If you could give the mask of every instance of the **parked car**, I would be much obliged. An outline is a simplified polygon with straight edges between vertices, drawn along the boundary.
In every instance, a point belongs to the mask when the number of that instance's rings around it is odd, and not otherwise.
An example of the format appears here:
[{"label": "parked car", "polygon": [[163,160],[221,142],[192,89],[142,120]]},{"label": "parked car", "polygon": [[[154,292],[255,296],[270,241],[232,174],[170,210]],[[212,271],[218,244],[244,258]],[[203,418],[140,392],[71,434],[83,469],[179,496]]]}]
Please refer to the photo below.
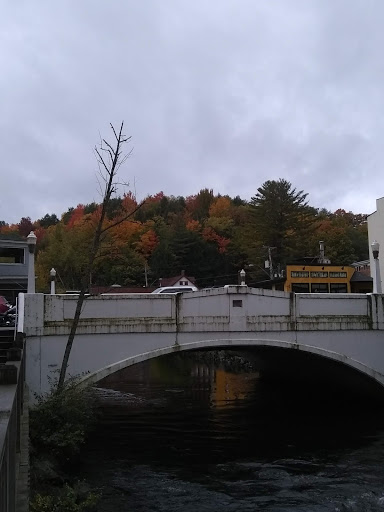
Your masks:
[{"label": "parked car", "polygon": [[13,327],[15,326],[16,318],[16,306],[10,306],[10,308],[4,313],[0,313],[0,327]]},{"label": "parked car", "polygon": [[173,294],[187,292],[198,291],[198,288],[194,286],[189,286],[183,285],[185,286],[173,287],[162,287],[158,288],[152,292],[150,293],[155,294]]},{"label": "parked car", "polygon": [[0,297],[0,314],[4,314],[5,313],[11,308],[11,304],[9,304],[9,303],[5,297],[1,296]]}]

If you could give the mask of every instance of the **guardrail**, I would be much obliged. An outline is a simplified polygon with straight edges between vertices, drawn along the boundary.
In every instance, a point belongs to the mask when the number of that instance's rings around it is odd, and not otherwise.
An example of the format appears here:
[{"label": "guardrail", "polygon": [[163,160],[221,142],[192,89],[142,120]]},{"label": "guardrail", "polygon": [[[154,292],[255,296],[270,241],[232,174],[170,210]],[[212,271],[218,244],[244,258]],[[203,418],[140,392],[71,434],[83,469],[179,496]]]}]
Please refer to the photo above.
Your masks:
[{"label": "guardrail", "polygon": [[19,332],[12,347],[7,352],[7,356],[8,362],[0,365],[0,512],[15,512],[16,508],[16,488],[18,468],[21,448],[21,418],[23,410],[23,404],[25,375],[24,336]]}]

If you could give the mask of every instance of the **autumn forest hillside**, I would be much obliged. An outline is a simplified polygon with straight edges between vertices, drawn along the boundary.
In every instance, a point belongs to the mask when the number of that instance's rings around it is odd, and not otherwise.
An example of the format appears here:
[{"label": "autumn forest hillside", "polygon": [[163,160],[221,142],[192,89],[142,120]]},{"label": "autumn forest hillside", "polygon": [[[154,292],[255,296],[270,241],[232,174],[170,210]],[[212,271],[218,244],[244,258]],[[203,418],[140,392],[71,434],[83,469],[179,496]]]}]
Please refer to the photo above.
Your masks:
[{"label": "autumn forest hillside", "polygon": [[[253,281],[268,279],[264,266],[270,246],[274,268],[282,270],[286,264],[304,256],[317,256],[319,239],[325,241],[326,255],[334,264],[347,264],[368,258],[368,249],[366,215],[347,212],[341,209],[332,212],[310,206],[305,192],[296,190],[287,180],[266,181],[249,201],[236,197],[223,196],[205,188],[196,195],[181,197],[167,196],[162,192],[148,197],[140,208],[131,192],[110,200],[106,222],[110,229],[106,230],[89,281],[92,285],[107,286],[118,284],[124,286],[157,286],[159,278],[178,275],[182,269],[190,276],[194,276],[198,287],[236,283],[239,269],[245,268]],[[78,289],[82,274],[87,267],[87,259],[100,210],[100,204],[91,203],[69,208],[59,219],[55,214],[47,214],[35,222],[23,217],[18,224],[9,225],[0,220],[0,236],[26,236],[33,229],[37,237],[36,273],[38,291],[47,291],[49,286],[49,271],[53,267],[58,271],[58,286],[64,289]],[[121,222],[129,213],[136,211],[133,215]]]}]

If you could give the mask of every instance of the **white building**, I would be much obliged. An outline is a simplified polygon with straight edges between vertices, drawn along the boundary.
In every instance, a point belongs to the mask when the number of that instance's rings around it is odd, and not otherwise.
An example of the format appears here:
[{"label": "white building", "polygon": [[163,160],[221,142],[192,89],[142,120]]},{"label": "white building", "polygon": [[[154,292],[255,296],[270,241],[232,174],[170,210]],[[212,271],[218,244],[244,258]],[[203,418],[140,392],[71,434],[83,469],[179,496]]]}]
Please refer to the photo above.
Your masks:
[{"label": "white building", "polygon": [[[369,250],[370,256],[370,261],[371,275],[373,276],[374,269],[375,267],[374,260],[371,248],[371,243],[375,240],[380,243],[379,261],[380,271],[380,275],[384,277],[384,197],[383,197],[376,200],[376,211],[367,217],[368,225]],[[383,280],[381,276],[381,281]]]}]

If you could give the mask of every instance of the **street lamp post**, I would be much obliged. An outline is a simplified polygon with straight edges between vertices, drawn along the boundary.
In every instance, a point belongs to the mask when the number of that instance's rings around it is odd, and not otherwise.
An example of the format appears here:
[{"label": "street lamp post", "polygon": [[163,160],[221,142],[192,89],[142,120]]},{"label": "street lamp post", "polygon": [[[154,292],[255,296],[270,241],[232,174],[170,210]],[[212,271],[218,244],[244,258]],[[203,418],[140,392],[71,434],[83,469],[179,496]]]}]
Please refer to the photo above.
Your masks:
[{"label": "street lamp post", "polygon": [[373,293],[381,294],[382,292],[381,281],[380,271],[379,260],[379,252],[380,244],[375,240],[374,240],[371,245],[372,252],[374,260],[374,264],[373,287]]},{"label": "street lamp post", "polygon": [[244,269],[243,268],[240,272],[240,285],[244,286],[246,285],[245,281],[245,277],[246,273]]},{"label": "street lamp post", "polygon": [[56,272],[56,271],[53,267],[50,271],[51,284],[50,289],[50,294],[53,295],[56,293],[55,290]]},{"label": "street lamp post", "polygon": [[28,276],[27,293],[35,293],[35,272],[34,257],[37,238],[32,230],[27,237],[27,243],[29,252],[28,265]]}]

